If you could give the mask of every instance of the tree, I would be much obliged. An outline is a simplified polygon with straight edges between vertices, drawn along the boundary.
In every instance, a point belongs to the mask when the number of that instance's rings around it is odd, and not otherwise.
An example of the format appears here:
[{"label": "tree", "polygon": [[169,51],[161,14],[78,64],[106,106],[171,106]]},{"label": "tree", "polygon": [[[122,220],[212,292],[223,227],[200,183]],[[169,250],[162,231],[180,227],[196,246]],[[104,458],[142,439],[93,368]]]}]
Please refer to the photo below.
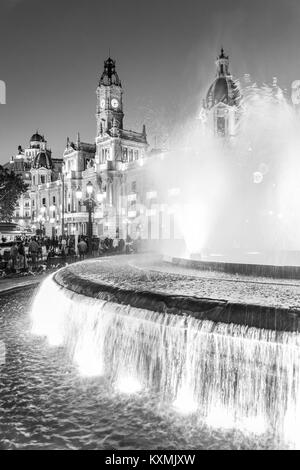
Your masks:
[{"label": "tree", "polygon": [[0,220],[8,223],[12,219],[16,204],[19,198],[22,194],[26,192],[28,186],[25,184],[20,176],[9,170],[0,165]]}]

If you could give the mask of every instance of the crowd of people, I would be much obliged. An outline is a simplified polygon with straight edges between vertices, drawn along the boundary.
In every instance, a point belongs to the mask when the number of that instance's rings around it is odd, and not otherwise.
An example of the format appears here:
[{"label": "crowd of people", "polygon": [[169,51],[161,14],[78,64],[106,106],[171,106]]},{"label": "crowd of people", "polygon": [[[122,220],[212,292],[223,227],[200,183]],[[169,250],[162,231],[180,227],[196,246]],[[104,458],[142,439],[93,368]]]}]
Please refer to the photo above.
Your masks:
[{"label": "crowd of people", "polygon": [[115,239],[107,237],[101,239],[94,236],[91,241],[85,236],[81,236],[76,240],[74,235],[62,237],[62,236],[52,238],[44,236],[29,236],[18,237],[11,241],[7,241],[3,236],[0,245],[0,264],[2,271],[7,274],[13,273],[44,270],[47,267],[68,262],[74,262],[78,260],[83,260],[87,256],[98,256],[121,253],[130,253],[139,251],[139,240],[132,240],[130,236],[125,239]]}]

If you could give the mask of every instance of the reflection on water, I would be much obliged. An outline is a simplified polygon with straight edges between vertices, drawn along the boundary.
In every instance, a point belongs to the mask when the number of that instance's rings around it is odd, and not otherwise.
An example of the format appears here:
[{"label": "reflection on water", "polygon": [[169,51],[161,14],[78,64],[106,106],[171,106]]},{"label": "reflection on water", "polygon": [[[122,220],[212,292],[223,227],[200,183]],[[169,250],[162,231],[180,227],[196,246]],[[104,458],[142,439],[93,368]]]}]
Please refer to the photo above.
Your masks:
[{"label": "reflection on water", "polygon": [[[136,390],[137,382],[124,383],[127,390],[129,384],[135,393],[131,395],[123,394],[124,381],[119,383],[119,389],[114,388],[102,377],[83,377],[67,356],[65,349],[60,347],[51,347],[44,338],[32,336],[30,332],[30,294],[26,293],[11,294],[0,298],[0,338],[6,345],[6,362],[0,366],[0,448],[5,449],[21,448],[32,449],[177,449],[233,449],[278,448],[284,445],[274,441],[274,435],[265,433],[258,440],[256,434],[246,434],[224,426],[220,429],[215,427],[212,414],[210,426],[198,421],[196,415],[181,414],[171,401],[162,403],[155,392],[150,394],[147,390]],[[254,427],[257,432],[257,422]]]}]

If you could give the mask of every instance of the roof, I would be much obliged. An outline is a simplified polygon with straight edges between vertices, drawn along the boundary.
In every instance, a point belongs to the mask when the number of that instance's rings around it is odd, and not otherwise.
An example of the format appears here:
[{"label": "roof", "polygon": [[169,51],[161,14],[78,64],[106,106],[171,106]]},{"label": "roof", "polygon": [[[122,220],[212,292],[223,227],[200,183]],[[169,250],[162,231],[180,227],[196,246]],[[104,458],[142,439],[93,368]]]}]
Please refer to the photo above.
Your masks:
[{"label": "roof", "polygon": [[240,92],[238,87],[231,77],[217,77],[212,84],[209,89],[206,96],[206,108],[210,109],[217,104],[222,103],[226,104],[230,106],[238,106],[240,99]]},{"label": "roof", "polygon": [[48,150],[43,150],[39,152],[34,159],[32,167],[35,169],[41,168],[52,169],[53,165],[51,157],[51,152]]},{"label": "roof", "polygon": [[124,139],[129,140],[136,142],[143,143],[147,144],[147,139],[145,134],[143,133],[139,133],[134,131],[128,130],[120,129],[120,137]]},{"label": "roof", "polygon": [[30,142],[34,141],[35,142],[45,142],[45,140],[43,136],[42,136],[37,132],[33,135],[32,136],[30,140]]},{"label": "roof", "polygon": [[109,57],[104,63],[104,70],[101,76],[100,80],[99,85],[109,86],[114,85],[122,87],[121,86],[121,82],[115,69],[115,61]]}]

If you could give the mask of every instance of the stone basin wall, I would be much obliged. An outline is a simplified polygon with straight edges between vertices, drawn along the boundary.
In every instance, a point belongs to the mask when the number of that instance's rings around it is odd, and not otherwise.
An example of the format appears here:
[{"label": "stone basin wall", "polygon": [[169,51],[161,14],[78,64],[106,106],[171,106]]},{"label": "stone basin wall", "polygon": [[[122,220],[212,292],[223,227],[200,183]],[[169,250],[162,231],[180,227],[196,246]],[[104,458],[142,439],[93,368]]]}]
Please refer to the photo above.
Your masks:
[{"label": "stone basin wall", "polygon": [[146,291],[134,289],[122,288],[109,284],[94,281],[83,278],[67,267],[60,270],[54,275],[54,279],[60,286],[79,294],[108,301],[143,309],[151,310],[155,312],[191,316],[200,320],[208,320],[217,323],[230,323],[263,329],[279,331],[300,332],[300,310],[296,309],[280,308],[243,303],[236,303],[220,299],[212,299],[183,295],[176,295],[151,291]]}]

